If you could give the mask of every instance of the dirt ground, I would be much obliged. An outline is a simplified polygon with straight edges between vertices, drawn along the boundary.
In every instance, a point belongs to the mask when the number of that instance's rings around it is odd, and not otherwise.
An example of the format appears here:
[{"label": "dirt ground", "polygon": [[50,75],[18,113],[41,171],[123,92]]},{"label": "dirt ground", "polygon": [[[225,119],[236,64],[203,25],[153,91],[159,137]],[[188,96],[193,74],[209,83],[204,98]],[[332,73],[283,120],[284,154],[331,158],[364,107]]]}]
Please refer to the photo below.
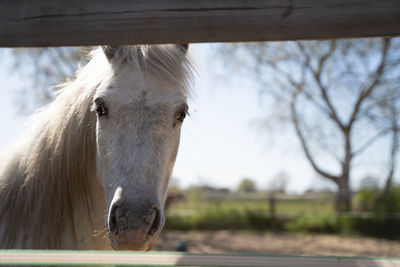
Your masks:
[{"label": "dirt ground", "polygon": [[188,252],[223,253],[252,253],[275,254],[298,255],[349,256],[382,257],[400,257],[400,241],[394,241],[365,237],[354,237],[331,235],[300,234],[286,233],[281,234],[267,233],[241,232],[219,231],[206,231],[202,232],[164,232],[153,250],[164,251],[175,251],[178,245],[186,245]]}]

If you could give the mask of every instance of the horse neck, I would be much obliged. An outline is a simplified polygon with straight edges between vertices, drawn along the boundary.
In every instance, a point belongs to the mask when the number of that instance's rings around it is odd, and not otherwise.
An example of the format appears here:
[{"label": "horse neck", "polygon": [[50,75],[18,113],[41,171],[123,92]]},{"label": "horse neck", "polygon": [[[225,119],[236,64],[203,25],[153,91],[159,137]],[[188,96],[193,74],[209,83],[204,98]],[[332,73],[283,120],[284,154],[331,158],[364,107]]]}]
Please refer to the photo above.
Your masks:
[{"label": "horse neck", "polygon": [[[15,160],[13,165],[18,168],[13,171],[8,170],[8,177],[3,177],[3,189],[0,196],[1,204],[0,215],[2,235],[0,241],[2,247],[12,247],[19,246],[29,248],[60,248],[64,247],[62,239],[66,232],[74,237],[76,236],[76,219],[77,213],[83,213],[80,220],[91,220],[93,201],[94,188],[99,189],[96,168],[95,117],[90,111],[91,97],[68,97],[63,101],[63,92],[50,106],[41,112],[46,119],[42,119],[30,141],[23,148],[29,152],[24,156],[16,156],[19,160]],[[23,231],[18,237],[28,241],[14,240],[15,228]],[[57,109],[58,104],[72,109]],[[55,112],[52,116],[45,116],[47,112]]]}]

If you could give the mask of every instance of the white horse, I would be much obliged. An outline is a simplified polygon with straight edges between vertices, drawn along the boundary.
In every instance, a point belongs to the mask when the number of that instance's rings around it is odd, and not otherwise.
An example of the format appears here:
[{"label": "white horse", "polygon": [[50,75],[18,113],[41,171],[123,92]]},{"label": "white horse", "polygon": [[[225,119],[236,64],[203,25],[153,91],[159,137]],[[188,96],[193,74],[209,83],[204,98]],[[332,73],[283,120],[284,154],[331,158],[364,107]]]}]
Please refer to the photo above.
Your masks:
[{"label": "white horse", "polygon": [[93,50],[89,63],[79,71],[73,81],[63,85],[56,99],[33,116],[30,128],[12,150],[2,156],[0,163],[0,249],[95,249],[146,250],[151,249],[164,224],[165,218],[163,211],[167,188],[179,146],[181,125],[188,111],[187,99],[192,70],[186,54],[187,45],[155,45],[153,46],[105,47]]}]

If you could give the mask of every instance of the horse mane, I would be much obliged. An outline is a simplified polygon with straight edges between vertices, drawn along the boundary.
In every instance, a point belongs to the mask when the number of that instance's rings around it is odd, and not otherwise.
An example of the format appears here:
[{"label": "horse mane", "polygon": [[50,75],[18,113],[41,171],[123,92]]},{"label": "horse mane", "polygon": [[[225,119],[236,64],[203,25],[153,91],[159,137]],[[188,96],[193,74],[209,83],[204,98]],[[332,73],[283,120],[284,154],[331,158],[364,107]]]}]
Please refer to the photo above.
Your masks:
[{"label": "horse mane", "polygon": [[119,48],[114,51],[113,63],[116,65],[126,62],[131,65],[136,67],[135,71],[143,74],[146,72],[155,75],[156,77],[161,75],[163,79],[171,82],[177,85],[177,87],[182,89],[185,95],[189,94],[190,85],[193,78],[192,74],[194,69],[189,59],[186,55],[186,51],[178,46],[174,45],[141,45],[139,46],[128,46]]},{"label": "horse mane", "polygon": [[2,156],[0,170],[0,248],[62,248],[62,232],[69,226],[74,233],[74,207],[80,205],[87,209],[89,220],[91,216],[90,210],[92,203],[92,184],[97,179],[96,168],[96,139],[95,134],[96,116],[91,107],[96,89],[102,81],[111,77],[121,64],[129,64],[133,66],[135,71],[148,72],[161,76],[180,85],[183,90],[187,90],[190,77],[190,63],[184,53],[172,45],[161,46],[139,46],[125,47],[118,49],[111,65],[99,47],[91,53],[89,63],[78,71],[73,80],[59,86],[60,90],[53,102],[42,108],[32,116],[27,130],[23,136],[22,141],[18,142],[11,152]]}]

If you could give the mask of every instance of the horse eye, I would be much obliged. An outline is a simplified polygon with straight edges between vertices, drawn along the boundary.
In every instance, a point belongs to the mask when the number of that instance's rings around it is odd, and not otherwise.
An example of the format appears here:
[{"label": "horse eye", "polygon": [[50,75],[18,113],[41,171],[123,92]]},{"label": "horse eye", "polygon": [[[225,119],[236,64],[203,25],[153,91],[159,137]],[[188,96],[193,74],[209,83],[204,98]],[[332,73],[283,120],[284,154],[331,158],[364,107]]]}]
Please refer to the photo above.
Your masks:
[{"label": "horse eye", "polygon": [[108,114],[108,112],[107,108],[103,105],[99,104],[97,108],[96,107],[96,111],[99,117],[100,117],[104,116]]},{"label": "horse eye", "polygon": [[179,109],[177,113],[175,113],[175,120],[173,126],[174,129],[175,127],[178,123],[182,124],[184,120],[188,113],[188,106],[185,104]]},{"label": "horse eye", "polygon": [[186,111],[182,111],[176,114],[176,120],[182,123],[183,123],[184,120],[186,116]]}]

